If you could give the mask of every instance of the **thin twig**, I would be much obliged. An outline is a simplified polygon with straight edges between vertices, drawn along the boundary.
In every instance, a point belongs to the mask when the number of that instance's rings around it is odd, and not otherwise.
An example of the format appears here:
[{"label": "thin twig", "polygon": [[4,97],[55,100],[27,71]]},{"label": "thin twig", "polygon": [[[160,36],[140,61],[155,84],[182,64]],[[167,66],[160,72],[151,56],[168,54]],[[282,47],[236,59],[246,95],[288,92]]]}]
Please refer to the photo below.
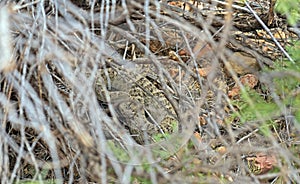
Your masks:
[{"label": "thin twig", "polygon": [[271,37],[273,41],[274,41],[277,46],[284,54],[294,65],[295,63],[294,61],[290,56],[284,49],[273,35],[271,31],[270,30],[260,18],[256,13],[251,7],[247,1],[245,1],[245,3],[247,7],[251,12],[257,20],[267,32]]}]

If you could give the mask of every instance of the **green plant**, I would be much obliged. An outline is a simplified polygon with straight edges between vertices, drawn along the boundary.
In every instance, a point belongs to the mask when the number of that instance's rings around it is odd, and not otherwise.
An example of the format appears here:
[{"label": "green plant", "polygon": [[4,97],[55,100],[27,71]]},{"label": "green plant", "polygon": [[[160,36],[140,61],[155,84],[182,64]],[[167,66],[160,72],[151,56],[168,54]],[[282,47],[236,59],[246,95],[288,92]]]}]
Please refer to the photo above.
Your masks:
[{"label": "green plant", "polygon": [[300,20],[300,8],[299,10],[300,4],[300,0],[278,0],[277,2],[276,11],[278,11],[278,12],[286,15],[288,19],[289,24],[294,25]]}]

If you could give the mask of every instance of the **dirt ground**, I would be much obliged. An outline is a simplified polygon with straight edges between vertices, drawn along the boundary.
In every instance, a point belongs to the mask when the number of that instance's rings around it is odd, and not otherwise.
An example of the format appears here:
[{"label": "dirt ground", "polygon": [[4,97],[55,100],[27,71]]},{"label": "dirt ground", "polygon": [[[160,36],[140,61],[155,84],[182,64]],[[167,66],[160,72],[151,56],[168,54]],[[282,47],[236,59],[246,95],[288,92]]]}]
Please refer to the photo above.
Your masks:
[{"label": "dirt ground", "polygon": [[[188,183],[298,183],[300,159],[299,138],[300,104],[299,81],[299,27],[288,23],[287,16],[276,11],[277,6],[285,6],[274,0],[228,1],[174,1],[140,0],[72,1],[66,0],[0,2],[0,55],[1,66],[0,119],[2,123],[0,134],[0,173],[1,183]],[[164,124],[166,117],[172,117],[168,124]],[[136,134],[143,140],[138,141]]]}]

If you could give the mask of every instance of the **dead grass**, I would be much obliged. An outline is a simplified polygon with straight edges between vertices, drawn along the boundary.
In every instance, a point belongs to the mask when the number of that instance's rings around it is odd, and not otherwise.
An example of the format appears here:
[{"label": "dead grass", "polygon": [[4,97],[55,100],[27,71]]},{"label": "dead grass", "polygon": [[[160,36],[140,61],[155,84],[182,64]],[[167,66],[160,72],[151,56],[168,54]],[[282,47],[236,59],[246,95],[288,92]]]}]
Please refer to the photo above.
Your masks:
[{"label": "dead grass", "polygon": [[[213,1],[209,3],[205,1],[188,1],[184,7],[182,1],[121,1],[111,0],[96,2],[74,1],[76,5],[69,0],[41,1],[28,1],[13,3],[0,2],[0,55],[1,66],[0,119],[2,123],[0,134],[0,173],[1,183],[51,182],[56,183],[240,183],[295,183],[299,180],[299,123],[296,117],[299,112],[299,69],[289,75],[298,82],[284,91],[285,97],[279,92],[273,79],[286,76],[282,71],[273,70],[277,62],[284,66],[295,61],[282,60],[290,57],[282,49],[300,36],[286,30],[279,30],[279,24],[287,25],[283,17],[267,25],[274,35],[269,37],[245,4]],[[115,106],[111,103],[98,102],[93,86],[98,69],[119,65],[134,71],[135,66],[146,63],[156,69],[155,81],[176,109],[181,129],[165,141],[149,145],[137,145],[126,130]],[[269,4],[265,1],[251,1],[250,5],[265,23],[271,20],[267,15]],[[271,39],[275,39],[284,47],[279,49]],[[108,86],[102,85],[108,96]],[[232,10],[234,14],[221,14]]]}]

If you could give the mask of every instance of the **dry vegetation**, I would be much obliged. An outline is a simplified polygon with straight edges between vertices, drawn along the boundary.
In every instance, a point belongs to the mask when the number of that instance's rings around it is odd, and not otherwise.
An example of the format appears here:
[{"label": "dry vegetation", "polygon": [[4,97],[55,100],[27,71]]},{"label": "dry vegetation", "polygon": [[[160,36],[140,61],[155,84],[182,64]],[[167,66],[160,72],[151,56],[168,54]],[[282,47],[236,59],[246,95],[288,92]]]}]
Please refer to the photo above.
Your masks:
[{"label": "dry vegetation", "polygon": [[[300,163],[299,134],[300,95],[299,90],[300,73],[297,58],[289,55],[285,50],[289,47],[296,49],[294,56],[300,51],[293,43],[299,39],[299,29],[288,24],[285,16],[274,12],[275,1],[252,0],[248,2],[237,1],[197,0],[192,1],[140,0],[73,1],[67,0],[25,0],[12,2],[3,0],[0,3],[0,77],[1,81],[0,104],[0,177],[1,183],[127,183],[294,183],[300,182],[299,167]],[[109,82],[100,86],[106,95],[103,101],[95,91],[95,82],[99,71],[106,73],[108,68],[117,68],[118,72],[130,70],[127,81],[123,81],[124,88],[132,83],[131,74],[141,73],[160,90],[170,102],[175,110],[180,129],[155,143],[143,145],[137,144],[127,130],[133,116],[119,112],[118,107],[111,96]],[[155,118],[159,116],[159,111],[150,115]]]}]

